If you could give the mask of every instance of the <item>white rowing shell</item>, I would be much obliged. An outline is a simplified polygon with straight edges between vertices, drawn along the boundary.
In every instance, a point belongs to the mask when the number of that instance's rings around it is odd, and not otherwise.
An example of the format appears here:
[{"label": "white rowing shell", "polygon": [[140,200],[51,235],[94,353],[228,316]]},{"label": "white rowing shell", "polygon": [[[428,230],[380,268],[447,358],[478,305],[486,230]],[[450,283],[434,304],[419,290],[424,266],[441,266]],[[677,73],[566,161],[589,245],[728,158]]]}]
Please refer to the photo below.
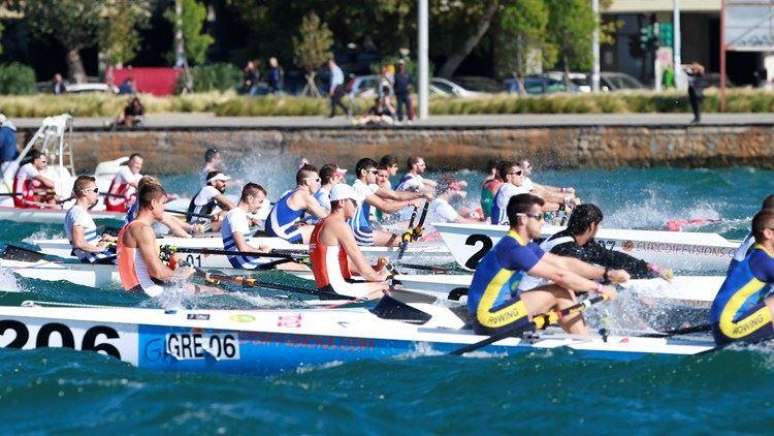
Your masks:
[{"label": "white rowing shell", "polygon": [[[607,248],[623,252],[652,263],[682,271],[725,271],[739,243],[730,241],[715,233],[674,232],[645,230],[606,229],[600,227],[596,240]],[[474,270],[480,260],[508,231],[508,226],[480,224],[447,224],[437,223],[433,225],[439,232],[457,263],[465,269]],[[547,237],[563,229],[561,227],[544,225],[542,236]]]}]

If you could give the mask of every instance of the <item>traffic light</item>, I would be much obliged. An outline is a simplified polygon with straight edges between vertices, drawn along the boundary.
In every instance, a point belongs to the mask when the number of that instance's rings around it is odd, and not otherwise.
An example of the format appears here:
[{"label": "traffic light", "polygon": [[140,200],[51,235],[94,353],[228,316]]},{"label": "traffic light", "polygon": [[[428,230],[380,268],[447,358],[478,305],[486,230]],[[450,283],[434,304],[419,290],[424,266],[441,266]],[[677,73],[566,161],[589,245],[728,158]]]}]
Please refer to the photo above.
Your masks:
[{"label": "traffic light", "polygon": [[640,29],[639,42],[640,49],[643,51],[654,51],[658,49],[659,45],[658,28],[658,24],[652,24],[644,26]]}]

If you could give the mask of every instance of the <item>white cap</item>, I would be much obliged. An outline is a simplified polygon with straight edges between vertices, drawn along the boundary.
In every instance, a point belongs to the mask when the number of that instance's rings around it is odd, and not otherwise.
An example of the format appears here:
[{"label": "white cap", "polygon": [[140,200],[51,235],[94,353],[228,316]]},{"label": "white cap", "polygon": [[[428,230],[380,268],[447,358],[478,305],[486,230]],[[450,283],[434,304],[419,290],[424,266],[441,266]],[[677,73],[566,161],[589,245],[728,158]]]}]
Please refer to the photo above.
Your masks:
[{"label": "white cap", "polygon": [[0,113],[0,126],[2,126],[7,120],[6,116],[4,114]]},{"label": "white cap", "polygon": [[359,197],[355,191],[351,186],[344,183],[339,183],[334,186],[331,191],[330,196],[330,201],[335,201],[347,199],[351,199],[356,201],[360,201]]},{"label": "white cap", "polygon": [[227,181],[232,179],[220,172],[215,175],[206,181],[209,183],[217,181]]}]

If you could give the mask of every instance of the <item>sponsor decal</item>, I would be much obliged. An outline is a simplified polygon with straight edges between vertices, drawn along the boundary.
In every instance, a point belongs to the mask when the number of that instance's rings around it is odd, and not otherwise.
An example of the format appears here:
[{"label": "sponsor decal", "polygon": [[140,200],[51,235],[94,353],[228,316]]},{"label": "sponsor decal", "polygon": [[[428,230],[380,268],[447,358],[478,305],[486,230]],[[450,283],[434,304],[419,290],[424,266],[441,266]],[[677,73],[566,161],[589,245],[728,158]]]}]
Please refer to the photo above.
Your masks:
[{"label": "sponsor decal", "polygon": [[623,243],[623,251],[628,252],[632,251],[634,249],[635,245],[633,241],[628,240]]},{"label": "sponsor decal", "polygon": [[229,318],[230,320],[235,322],[244,323],[254,322],[256,319],[253,315],[245,314],[234,314],[236,315],[231,315]]},{"label": "sponsor decal", "polygon": [[187,314],[187,319],[190,320],[196,320],[205,321],[210,320],[210,315],[208,314],[204,314],[191,313]]}]

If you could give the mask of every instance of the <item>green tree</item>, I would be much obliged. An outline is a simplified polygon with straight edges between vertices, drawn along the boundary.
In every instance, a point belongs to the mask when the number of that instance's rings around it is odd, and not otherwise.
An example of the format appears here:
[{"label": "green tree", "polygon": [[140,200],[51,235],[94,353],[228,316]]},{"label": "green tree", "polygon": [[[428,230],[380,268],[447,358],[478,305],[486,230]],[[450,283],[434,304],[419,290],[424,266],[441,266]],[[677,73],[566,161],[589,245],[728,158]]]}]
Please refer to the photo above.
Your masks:
[{"label": "green tree", "polygon": [[119,65],[131,61],[135,56],[139,47],[141,39],[139,33],[139,28],[147,26],[151,13],[151,0],[135,0],[128,3],[124,0],[104,0],[102,15],[105,21],[101,27],[99,43],[108,65]]},{"label": "green tree", "polygon": [[565,82],[568,88],[570,87],[569,73],[571,69],[586,71],[590,70],[592,65],[592,38],[593,32],[597,25],[597,21],[591,8],[591,3],[587,0],[545,0],[549,11],[549,19],[548,30],[551,40],[558,50],[558,55],[562,62],[565,74]]},{"label": "green tree", "polygon": [[[438,72],[438,76],[450,78],[459,66],[480,42],[489,29],[501,6],[501,0],[473,0],[453,2],[440,1],[435,14],[441,22],[447,20],[458,23],[461,21],[465,24],[456,26],[450,34],[462,39],[455,42],[453,46],[449,47],[448,57]],[[442,12],[449,12],[445,16]],[[432,20],[436,17],[431,17],[431,22]]]},{"label": "green tree", "polygon": [[79,50],[95,45],[103,23],[102,12],[103,0],[16,0],[14,4],[15,8],[22,11],[34,35],[41,37],[53,37],[66,48],[66,57],[69,77],[79,83],[85,82],[86,76]]},{"label": "green tree", "polygon": [[[197,64],[205,63],[206,58],[206,54],[209,47],[214,41],[214,37],[202,32],[203,27],[207,14],[207,7],[196,0],[175,0],[181,3],[181,23],[182,38],[184,42],[185,52],[186,58]],[[165,17],[176,27],[177,17],[174,7],[165,13]],[[174,49],[170,56],[171,60],[175,58]]]},{"label": "green tree", "polygon": [[325,62],[332,57],[331,47],[333,44],[333,34],[326,24],[322,22],[315,12],[310,12],[303,19],[299,31],[299,35],[293,38],[295,60],[296,64],[304,69],[306,73],[306,85],[304,89],[303,94],[319,97],[320,95],[314,80],[316,74],[316,70]]},{"label": "green tree", "polygon": [[549,13],[544,0],[521,0],[505,6],[500,16],[500,35],[503,41],[498,59],[498,69],[508,71],[519,83],[519,93],[525,96],[524,78],[529,72],[535,61],[533,54],[538,53],[542,57],[543,63],[551,65],[556,61],[556,51],[554,46],[549,42],[546,30],[549,18]]}]

